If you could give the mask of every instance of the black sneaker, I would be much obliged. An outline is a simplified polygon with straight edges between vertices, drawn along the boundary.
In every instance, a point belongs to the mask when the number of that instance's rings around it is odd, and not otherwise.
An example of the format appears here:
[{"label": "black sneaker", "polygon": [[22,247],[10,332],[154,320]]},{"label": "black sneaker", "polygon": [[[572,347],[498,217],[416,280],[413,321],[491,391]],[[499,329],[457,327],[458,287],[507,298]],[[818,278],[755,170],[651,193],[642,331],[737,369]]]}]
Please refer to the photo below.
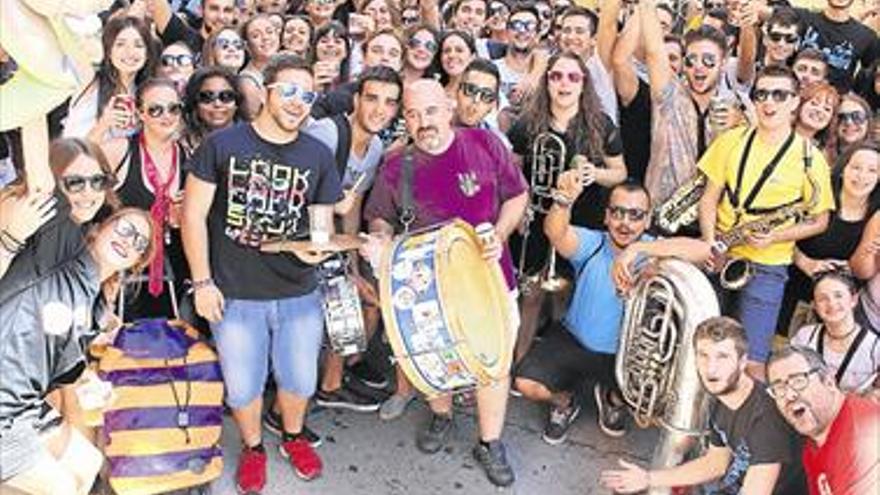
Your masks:
[{"label": "black sneaker", "polygon": [[388,386],[389,382],[388,378],[383,374],[371,366],[367,361],[363,359],[348,367],[348,372],[354,377],[366,385],[376,389],[383,389]]},{"label": "black sneaker", "polygon": [[452,430],[453,425],[453,421],[451,416],[432,414],[431,421],[426,429],[422,430],[417,436],[416,444],[418,449],[424,453],[429,454],[435,453],[442,449],[446,443]]},{"label": "black sneaker", "polygon": [[609,400],[607,391],[597,382],[594,387],[594,395],[598,410],[598,423],[601,430],[606,434],[613,437],[621,437],[627,432],[626,423],[627,409],[624,404],[614,405]]},{"label": "black sneaker", "polygon": [[317,405],[327,408],[345,409],[358,412],[377,412],[382,403],[374,398],[361,395],[344,385],[339,388],[331,392],[320,390],[315,394],[315,401]]},{"label": "black sneaker", "polygon": [[472,452],[474,457],[481,465],[491,483],[500,487],[507,487],[514,483],[515,479],[515,475],[506,457],[505,449],[503,444],[500,440],[495,440],[485,445],[478,441]]},{"label": "black sneaker", "polygon": [[[283,429],[281,415],[271,409],[263,415],[263,425],[266,429],[268,431],[279,438],[282,438]],[[305,425],[303,425],[302,435],[309,443],[312,448],[316,448],[322,445],[322,437]]]},{"label": "black sneaker", "polygon": [[550,412],[550,416],[543,432],[542,439],[550,445],[557,445],[563,443],[566,439],[568,430],[581,411],[581,406],[573,399],[567,408],[563,409],[557,407],[553,407]]}]

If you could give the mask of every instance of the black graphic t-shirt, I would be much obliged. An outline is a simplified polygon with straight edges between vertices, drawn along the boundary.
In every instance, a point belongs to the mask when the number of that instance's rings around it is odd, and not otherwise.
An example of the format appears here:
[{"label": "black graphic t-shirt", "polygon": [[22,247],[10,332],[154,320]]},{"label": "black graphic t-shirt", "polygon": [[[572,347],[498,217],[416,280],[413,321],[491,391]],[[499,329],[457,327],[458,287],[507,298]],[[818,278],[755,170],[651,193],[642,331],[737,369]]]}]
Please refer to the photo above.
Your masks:
[{"label": "black graphic t-shirt", "polygon": [[713,446],[727,448],[733,454],[724,477],[702,488],[704,494],[739,494],[747,471],[752,465],[782,463],[782,468],[773,493],[777,495],[793,495],[806,493],[805,481],[802,467],[799,461],[800,441],[798,436],[782,418],[773,402],[757,382],[746,400],[737,411],[729,409],[720,400],[714,403],[710,421],[710,442]]},{"label": "black graphic t-shirt", "polygon": [[328,148],[313,137],[300,133],[295,141],[285,144],[276,144],[263,140],[249,124],[241,124],[213,133],[203,143],[188,163],[188,170],[200,179],[215,184],[217,188],[208,218],[211,269],[214,280],[226,297],[261,300],[300,296],[311,292],[316,286],[314,269],[291,254],[266,254],[259,250],[262,241],[285,237],[291,239],[307,239],[309,226],[307,206],[313,204],[332,204],[341,199],[342,193],[333,155]]},{"label": "black graphic t-shirt", "polygon": [[801,8],[795,9],[806,28],[801,47],[818,49],[826,56],[829,66],[829,80],[836,87],[845,92],[851,88],[855,71],[860,61],[862,67],[869,67],[880,55],[880,39],[870,28],[853,18],[843,22],[836,22],[829,19],[821,12],[816,12]]}]

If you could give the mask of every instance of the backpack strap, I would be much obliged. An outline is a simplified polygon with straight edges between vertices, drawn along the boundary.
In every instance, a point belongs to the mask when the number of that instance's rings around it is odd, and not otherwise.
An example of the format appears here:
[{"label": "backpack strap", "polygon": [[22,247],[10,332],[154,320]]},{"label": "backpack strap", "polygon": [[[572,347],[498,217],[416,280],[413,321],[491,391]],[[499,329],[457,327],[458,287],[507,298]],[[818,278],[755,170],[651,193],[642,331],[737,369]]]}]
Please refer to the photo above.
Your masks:
[{"label": "backpack strap", "polygon": [[338,172],[341,180],[343,181],[348,164],[352,139],[352,134],[351,125],[347,117],[343,112],[330,117],[336,127],[338,139],[335,154],[335,158]]}]

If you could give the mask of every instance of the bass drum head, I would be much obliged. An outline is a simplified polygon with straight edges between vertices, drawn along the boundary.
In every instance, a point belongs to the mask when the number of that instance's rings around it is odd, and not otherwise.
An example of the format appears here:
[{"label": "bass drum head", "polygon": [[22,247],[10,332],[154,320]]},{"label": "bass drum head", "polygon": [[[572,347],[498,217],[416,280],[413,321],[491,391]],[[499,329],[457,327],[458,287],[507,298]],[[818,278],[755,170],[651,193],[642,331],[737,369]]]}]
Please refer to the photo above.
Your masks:
[{"label": "bass drum head", "polygon": [[471,227],[463,222],[459,221],[444,228],[437,254],[439,284],[443,306],[448,315],[455,339],[466,343],[458,348],[483,382],[500,378],[508,374],[512,347],[509,317],[509,298],[504,277],[497,262],[487,262],[483,259],[479,240]]}]

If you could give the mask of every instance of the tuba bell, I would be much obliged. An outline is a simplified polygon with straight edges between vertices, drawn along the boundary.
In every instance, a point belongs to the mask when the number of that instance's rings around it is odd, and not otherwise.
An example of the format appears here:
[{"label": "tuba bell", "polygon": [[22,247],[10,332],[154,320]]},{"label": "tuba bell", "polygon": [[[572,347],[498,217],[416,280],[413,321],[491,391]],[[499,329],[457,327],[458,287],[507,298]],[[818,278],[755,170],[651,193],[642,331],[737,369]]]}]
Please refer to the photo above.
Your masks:
[{"label": "tuba bell", "polygon": [[[667,258],[644,270],[626,303],[615,367],[615,375],[624,400],[628,405],[637,424],[641,427],[656,425],[661,427],[661,439],[654,451],[652,462],[653,467],[669,467],[679,464],[704,433],[708,417],[708,398],[697,375],[696,356],[692,342],[697,325],[707,319],[720,314],[719,305],[711,285],[705,275],[692,264],[672,258]],[[651,494],[670,493],[666,490],[653,489]]]},{"label": "tuba bell", "polygon": [[538,215],[546,215],[553,204],[556,184],[559,177],[566,167],[567,147],[561,138],[550,132],[545,132],[538,135],[533,142],[532,150],[529,205],[526,214],[524,231],[517,265],[520,290],[523,294],[529,294],[537,283],[544,291],[555,292],[565,287],[566,281],[556,274],[556,249],[550,246],[546,268],[541,270],[537,275],[528,276],[525,272],[525,265],[528,255],[528,242],[534,222]]}]

